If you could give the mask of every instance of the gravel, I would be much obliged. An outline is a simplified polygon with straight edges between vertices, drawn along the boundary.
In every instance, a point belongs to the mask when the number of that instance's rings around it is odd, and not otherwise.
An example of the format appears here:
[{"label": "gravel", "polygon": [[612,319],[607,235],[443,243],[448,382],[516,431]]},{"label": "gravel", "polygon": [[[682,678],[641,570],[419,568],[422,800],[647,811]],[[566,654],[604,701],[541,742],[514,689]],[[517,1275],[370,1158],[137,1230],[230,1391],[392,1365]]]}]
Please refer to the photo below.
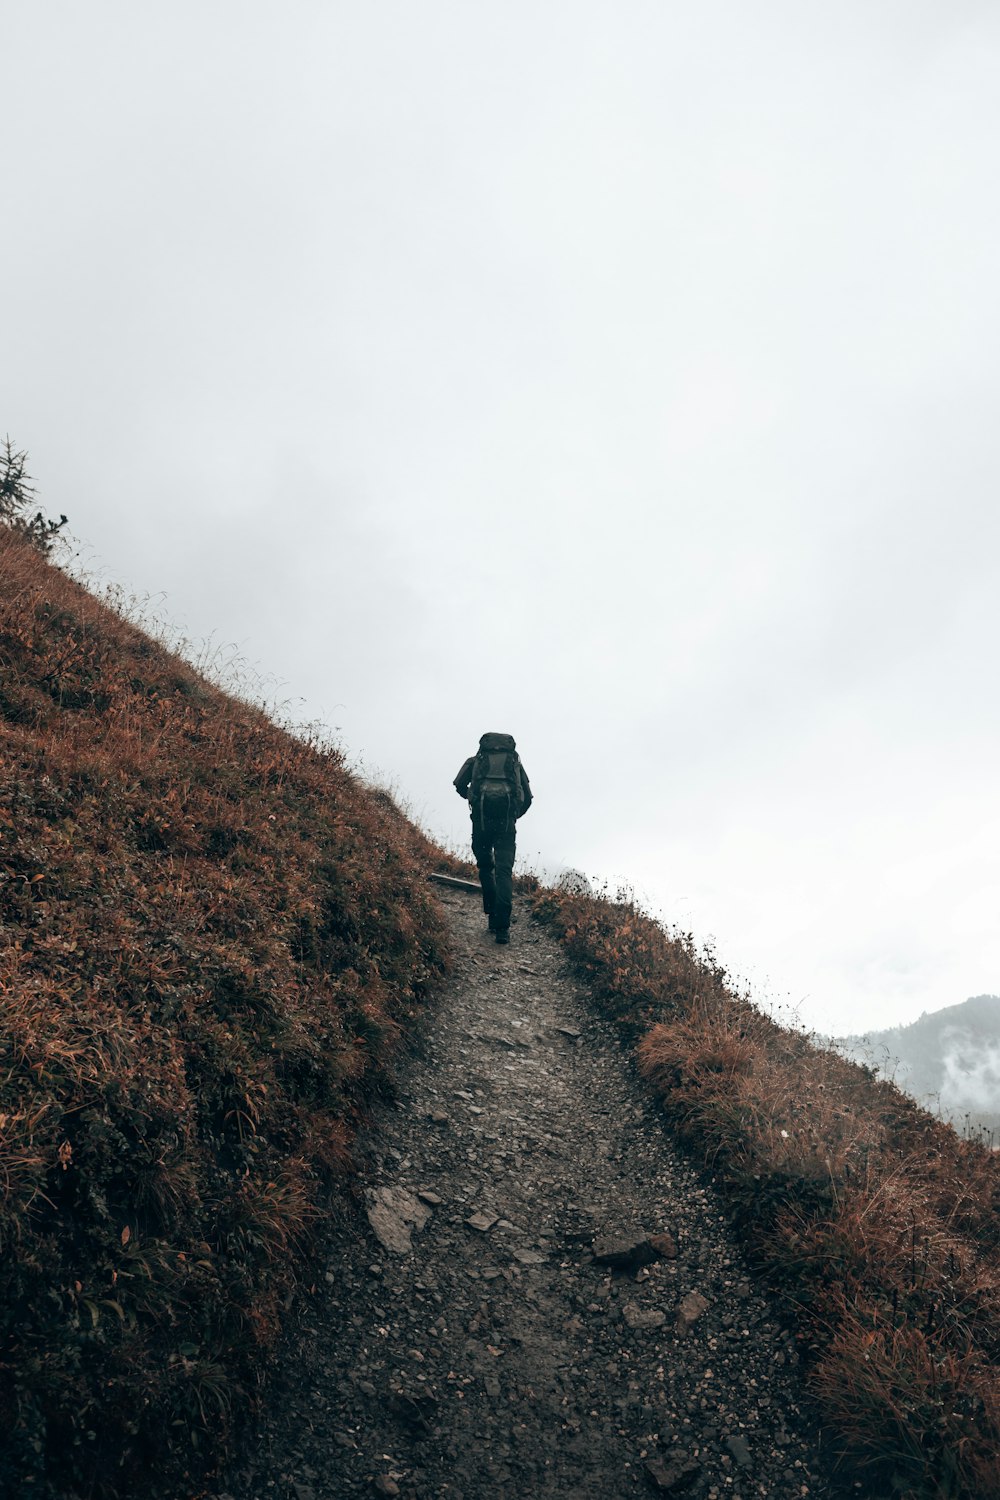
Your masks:
[{"label": "gravel", "polygon": [[704,1500],[833,1496],[801,1399],[795,1344],[747,1272],[715,1192],[678,1151],[614,1035],[569,976],[556,941],[520,911],[509,948],[494,944],[473,896],[448,889],[441,897],[456,936],[456,971],[398,1071],[396,1098],[378,1107],[358,1147],[362,1188],[340,1222],[330,1225],[313,1297],[290,1317],[288,1350],[272,1385],[264,1418],[219,1492],[235,1500],[339,1500],[342,1496],[400,1495],[406,1500],[524,1500],[535,1495],[596,1500],[658,1493]]}]

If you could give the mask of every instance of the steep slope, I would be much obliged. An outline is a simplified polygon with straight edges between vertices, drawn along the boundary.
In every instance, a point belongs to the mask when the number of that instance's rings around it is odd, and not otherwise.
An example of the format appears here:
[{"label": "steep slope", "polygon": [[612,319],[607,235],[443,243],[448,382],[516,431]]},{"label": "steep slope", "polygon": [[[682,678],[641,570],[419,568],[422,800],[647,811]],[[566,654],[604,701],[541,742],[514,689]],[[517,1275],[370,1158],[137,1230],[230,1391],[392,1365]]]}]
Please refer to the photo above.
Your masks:
[{"label": "steep slope", "polygon": [[213,1454],[259,1382],[283,1305],[297,1286],[313,1221],[344,1164],[360,1103],[388,1070],[403,1028],[447,967],[443,925],[422,873],[436,852],[384,796],[360,786],[335,750],[285,734],[254,707],[225,695],[54,568],[23,538],[0,526],[0,1295],[0,1491],[121,1493],[155,1469],[169,1479]]}]

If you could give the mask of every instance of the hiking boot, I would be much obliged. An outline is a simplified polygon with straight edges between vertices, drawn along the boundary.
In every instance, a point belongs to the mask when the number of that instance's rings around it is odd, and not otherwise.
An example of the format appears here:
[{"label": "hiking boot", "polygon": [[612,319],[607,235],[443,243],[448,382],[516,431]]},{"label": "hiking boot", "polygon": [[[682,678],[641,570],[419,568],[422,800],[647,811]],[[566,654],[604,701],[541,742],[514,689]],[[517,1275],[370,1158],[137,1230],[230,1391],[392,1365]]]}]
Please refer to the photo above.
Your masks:
[{"label": "hiking boot", "polygon": [[509,944],[510,938],[509,929],[496,929],[496,943],[501,944]]}]

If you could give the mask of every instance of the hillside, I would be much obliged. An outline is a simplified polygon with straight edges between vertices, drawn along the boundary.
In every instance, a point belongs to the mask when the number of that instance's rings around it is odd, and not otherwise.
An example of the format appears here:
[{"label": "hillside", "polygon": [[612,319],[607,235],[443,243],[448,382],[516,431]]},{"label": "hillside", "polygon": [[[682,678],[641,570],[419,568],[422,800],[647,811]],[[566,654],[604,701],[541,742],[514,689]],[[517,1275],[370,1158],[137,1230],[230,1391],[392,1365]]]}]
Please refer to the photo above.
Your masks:
[{"label": "hillside", "polygon": [[168,1476],[198,1471],[200,1449],[214,1450],[260,1384],[285,1306],[309,1269],[310,1232],[344,1166],[363,1099],[386,1078],[404,1026],[446,971],[448,950],[440,914],[423,878],[429,857],[440,858],[386,797],[358,784],[335,749],[283,733],[259,710],[216,689],[53,567],[26,538],[0,526],[0,998],[3,1004],[0,1083],[0,1429],[0,1493],[122,1493],[156,1468]]},{"label": "hillside", "polygon": [[[686,934],[666,931],[624,897],[524,884],[518,942],[487,971],[473,944],[482,924],[437,900],[424,876],[450,862],[387,798],[350,775],[338,750],[281,730],[257,707],[224,693],[48,563],[32,537],[0,528],[0,1252],[0,1496],[114,1500],[136,1492],[184,1500],[213,1495],[254,1410],[283,1433],[322,1427],[316,1485],[282,1468],[244,1494],[334,1500],[373,1479],[371,1459],[315,1419],[318,1381],[371,1405],[366,1429],[396,1461],[388,1414],[405,1418],[398,1444],[437,1440],[429,1413],[442,1409],[442,1446],[418,1471],[439,1478],[459,1463],[472,1495],[521,1496],[524,1474],[544,1477],[553,1443],[567,1496],[623,1453],[609,1500],[646,1482],[702,1499],[770,1494],[830,1493],[842,1481],[882,1500],[1000,1500],[1000,1157],[934,1119],[885,1079],[763,1016]],[[450,1173],[456,1206],[506,1175],[504,1192],[539,1223],[439,1219],[438,1255],[460,1261],[372,1287],[373,1232],[358,1191],[355,1138],[376,1108],[396,1181],[427,1190],[422,1171]],[[618,1212],[682,1227],[676,1268],[625,1267],[635,1284],[593,1281],[598,1255],[555,1254],[557,1232],[577,1247]],[[383,1352],[421,1365],[442,1341],[437,1403],[422,1408]],[[276,1370],[299,1364],[298,1329],[315,1379],[290,1407],[262,1397]],[[511,1455],[493,1471],[459,1446],[504,1425]],[[539,1414],[528,1358],[539,1328],[548,1352],[550,1422]],[[511,1265],[477,1259],[474,1235],[509,1235]],[[644,1079],[610,1076],[615,1036],[634,1052]],[[461,1098],[390,1127],[419,1081],[420,1099]],[[409,1500],[446,1493],[399,1459]],[[799,1467],[781,1468],[780,1451],[796,1420],[802,1390]],[[471,1385],[451,1378],[444,1354],[484,1362]],[[323,1262],[329,1217],[351,1281]],[[525,1015],[547,1017],[525,1049],[514,1035]],[[507,1355],[523,1377],[506,1389],[491,1363]],[[518,959],[528,922],[537,923],[534,964]],[[597,1015],[577,1060],[584,1000]],[[416,1074],[409,1053],[419,1044],[431,1061]],[[776,1369],[795,1369],[778,1399]]]},{"label": "hillside", "polygon": [[673,1131],[714,1177],[759,1283],[768,1287],[801,1339],[806,1378],[838,1472],[878,1500],[999,1500],[1000,1480],[1000,1156],[934,1118],[891,1084],[800,1033],[780,1027],[731,986],[725,973],[682,932],[669,932],[638,909],[626,893],[598,898],[557,889],[536,894],[536,914],[555,929],[600,1011],[636,1049],[640,1069],[654,1087]]},{"label": "hillside", "polygon": [[993,1133],[995,1143],[1000,1141],[1000,996],[985,994],[922,1016],[909,1025],[835,1039],[835,1045],[850,1057],[874,1067],[932,1111],[938,1111],[959,1129],[967,1127]]}]

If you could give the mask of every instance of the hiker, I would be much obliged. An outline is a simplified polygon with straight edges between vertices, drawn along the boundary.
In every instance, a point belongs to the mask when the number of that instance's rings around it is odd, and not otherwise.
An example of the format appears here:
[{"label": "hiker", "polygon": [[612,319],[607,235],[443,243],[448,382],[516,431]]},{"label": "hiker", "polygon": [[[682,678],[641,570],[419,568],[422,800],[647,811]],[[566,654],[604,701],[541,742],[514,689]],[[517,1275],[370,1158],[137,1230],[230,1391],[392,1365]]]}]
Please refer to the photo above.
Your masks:
[{"label": "hiker", "polygon": [[472,823],[472,848],[478,866],[484,907],[497,943],[508,944],[512,904],[512,873],[515,856],[515,823],[531,805],[532,795],[527,776],[517,754],[514,738],[510,734],[486,733],[481,736],[478,753],[465,761],[454,782],[457,793],[470,802]]}]

